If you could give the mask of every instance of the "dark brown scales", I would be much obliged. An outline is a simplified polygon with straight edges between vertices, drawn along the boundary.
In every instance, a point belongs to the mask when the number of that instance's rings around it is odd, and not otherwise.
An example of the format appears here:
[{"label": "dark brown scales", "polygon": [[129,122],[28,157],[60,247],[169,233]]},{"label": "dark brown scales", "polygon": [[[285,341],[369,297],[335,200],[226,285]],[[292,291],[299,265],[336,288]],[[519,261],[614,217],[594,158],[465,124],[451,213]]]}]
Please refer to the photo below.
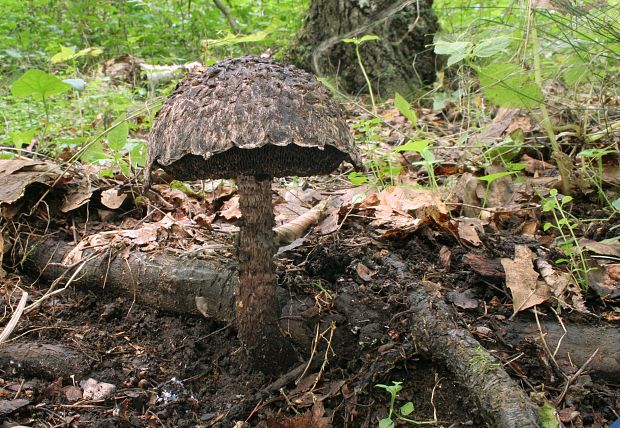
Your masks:
[{"label": "dark brown scales", "polygon": [[[325,174],[331,172],[345,159],[360,166],[360,159],[354,148],[349,129],[341,115],[339,107],[333,100],[325,87],[313,75],[289,65],[281,64],[270,59],[244,57],[223,61],[202,72],[191,74],[180,83],[158,113],[156,122],[151,132],[146,173],[148,178],[151,166],[159,166],[176,177],[232,178],[239,174],[276,176]],[[247,154],[246,149],[264,148],[260,151],[252,153],[253,162],[247,162],[244,158]],[[192,155],[187,163],[174,163],[188,155]]]}]

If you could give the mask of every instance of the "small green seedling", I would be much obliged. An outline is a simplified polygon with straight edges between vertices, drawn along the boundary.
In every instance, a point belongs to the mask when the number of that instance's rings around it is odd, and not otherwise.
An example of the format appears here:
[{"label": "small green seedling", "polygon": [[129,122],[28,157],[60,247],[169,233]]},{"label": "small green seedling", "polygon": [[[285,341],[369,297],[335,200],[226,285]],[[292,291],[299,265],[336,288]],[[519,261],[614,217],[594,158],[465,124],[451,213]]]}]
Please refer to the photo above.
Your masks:
[{"label": "small green seedling", "polygon": [[399,175],[403,167],[394,159],[394,154],[391,150],[386,152],[380,144],[384,139],[380,134],[382,120],[378,118],[367,120],[361,120],[352,126],[362,135],[360,137],[356,137],[357,143],[365,146],[366,154],[366,165],[369,175],[357,172],[353,172],[348,175],[349,180],[355,185],[359,185],[369,183],[380,189],[396,184]]},{"label": "small green seedling", "polygon": [[415,408],[412,402],[407,402],[399,408],[395,410],[395,402],[399,392],[402,390],[402,382],[393,381],[391,385],[377,384],[376,387],[386,390],[390,395],[390,403],[387,417],[379,421],[379,428],[393,428],[395,425],[394,418],[398,419],[407,420],[404,418],[414,412]]},{"label": "small green seedling", "polygon": [[[114,172],[113,167],[117,167],[126,177],[130,177],[131,172],[131,168],[140,165],[144,165],[146,154],[146,149],[145,144],[141,141],[128,138],[129,130],[129,124],[127,120],[121,120],[111,127],[107,132],[107,141],[110,154],[106,152],[100,140],[95,140],[82,154],[80,158],[82,161],[101,164],[106,163],[111,163],[112,167],[101,170],[100,173],[103,176],[113,176]],[[128,156],[128,160],[124,159]]]},{"label": "small green seedling", "polygon": [[353,43],[355,46],[355,50],[358,64],[362,72],[368,86],[370,95],[373,112],[376,110],[376,106],[372,86],[370,80],[363,64],[360,52],[359,47],[362,43],[369,41],[379,40],[380,38],[375,35],[365,35],[360,38],[346,38],[342,39],[342,42],[347,43]]},{"label": "small green seedling", "polygon": [[603,157],[609,154],[616,153],[614,150],[607,148],[595,148],[591,149],[587,149],[576,154],[584,159],[580,168],[584,179],[588,182],[592,182],[597,191],[600,201],[606,203],[616,211],[620,211],[617,201],[610,201],[607,197],[606,193],[603,188]]},{"label": "small green seedling", "polygon": [[24,98],[31,97],[38,101],[42,101],[47,121],[46,127],[49,123],[49,108],[48,101],[51,96],[62,94],[71,90],[72,86],[64,82],[55,76],[44,72],[40,70],[33,69],[27,71],[11,85],[11,92],[14,97],[19,98]]},{"label": "small green seedling", "polygon": [[439,162],[434,156],[429,148],[431,143],[427,140],[411,140],[406,143],[394,149],[395,152],[415,152],[419,153],[423,160],[411,163],[414,165],[423,165],[426,169],[428,174],[430,187],[435,190],[438,189],[438,184],[434,172],[434,165]]},{"label": "small green seedling", "polygon": [[590,269],[588,265],[584,249],[581,247],[574,231],[580,226],[577,223],[572,221],[564,208],[572,201],[572,196],[558,196],[558,189],[550,189],[548,198],[542,198],[542,212],[551,212],[554,222],[548,222],[543,225],[543,230],[555,229],[560,234],[560,247],[567,257],[556,260],[557,263],[568,263],[573,274],[578,283],[585,289],[587,289],[587,274]]}]

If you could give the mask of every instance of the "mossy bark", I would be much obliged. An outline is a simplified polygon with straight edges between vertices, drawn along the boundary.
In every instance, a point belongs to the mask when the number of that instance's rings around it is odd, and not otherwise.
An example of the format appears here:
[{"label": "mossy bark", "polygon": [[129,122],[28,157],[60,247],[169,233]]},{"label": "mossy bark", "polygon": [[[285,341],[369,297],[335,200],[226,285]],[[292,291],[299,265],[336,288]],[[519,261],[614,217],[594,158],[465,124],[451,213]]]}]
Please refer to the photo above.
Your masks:
[{"label": "mossy bark", "polygon": [[278,373],[289,367],[296,361],[296,355],[290,343],[283,335],[279,327],[280,308],[278,302],[276,292],[277,279],[273,259],[275,251],[274,236],[274,218],[271,197],[271,177],[238,176],[237,181],[240,196],[239,203],[241,212],[243,217],[239,233],[239,247],[238,251],[240,288],[236,303],[237,323],[239,338],[249,356],[253,366],[266,373]]},{"label": "mossy bark", "polygon": [[423,85],[431,83],[435,80],[435,55],[431,43],[440,26],[432,9],[433,0],[313,0],[297,43],[289,52],[289,60],[319,75],[337,76],[340,88],[352,94],[368,93],[366,82],[359,68],[354,45],[342,42],[342,38],[353,38],[371,34],[379,36],[381,40],[364,42],[360,48],[362,59],[371,81],[375,94],[381,97],[390,97],[397,91],[406,96]]}]

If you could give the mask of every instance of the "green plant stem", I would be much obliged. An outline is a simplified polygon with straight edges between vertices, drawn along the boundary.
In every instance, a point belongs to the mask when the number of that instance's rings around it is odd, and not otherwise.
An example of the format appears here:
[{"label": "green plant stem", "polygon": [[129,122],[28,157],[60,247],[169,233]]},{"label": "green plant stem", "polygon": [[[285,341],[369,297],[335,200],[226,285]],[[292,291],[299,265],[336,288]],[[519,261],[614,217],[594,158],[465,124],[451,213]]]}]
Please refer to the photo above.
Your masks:
[{"label": "green plant stem", "polygon": [[361,56],[359,49],[359,47],[360,43],[356,43],[355,46],[356,54],[358,63],[365,79],[369,89],[369,93],[370,95],[373,113],[377,112],[376,111],[376,106],[371,83],[364,66],[362,61]]},{"label": "green plant stem", "polygon": [[[556,162],[560,173],[562,193],[566,195],[570,194],[569,170],[565,162],[565,158],[557,141],[546,105],[543,100],[540,105],[541,118],[540,123],[545,130],[550,141]],[[539,43],[535,19],[536,11],[532,8],[530,12],[531,31],[530,32],[532,48],[534,73],[536,84],[542,89],[542,73],[541,68]]]}]

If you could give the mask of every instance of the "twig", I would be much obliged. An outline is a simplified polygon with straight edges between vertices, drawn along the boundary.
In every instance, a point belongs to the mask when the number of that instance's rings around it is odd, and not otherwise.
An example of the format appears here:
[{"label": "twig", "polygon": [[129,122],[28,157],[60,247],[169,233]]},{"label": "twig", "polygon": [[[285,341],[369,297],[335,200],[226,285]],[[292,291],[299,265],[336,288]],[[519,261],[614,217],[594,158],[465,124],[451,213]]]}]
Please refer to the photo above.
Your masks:
[{"label": "twig", "polygon": [[564,388],[562,392],[555,401],[556,408],[560,405],[564,398],[567,392],[569,387],[583,372],[587,366],[593,359],[598,353],[600,348],[597,348],[593,353],[577,372],[568,378],[565,384]]},{"label": "twig", "polygon": [[216,6],[222,13],[225,17],[229,25],[235,34],[239,34],[240,30],[238,25],[236,21],[232,15],[227,5],[220,0],[212,0]]},{"label": "twig", "polygon": [[24,311],[25,306],[28,298],[28,293],[24,291],[22,295],[18,305],[10,320],[3,330],[0,336],[0,344],[6,341],[16,326]]}]

